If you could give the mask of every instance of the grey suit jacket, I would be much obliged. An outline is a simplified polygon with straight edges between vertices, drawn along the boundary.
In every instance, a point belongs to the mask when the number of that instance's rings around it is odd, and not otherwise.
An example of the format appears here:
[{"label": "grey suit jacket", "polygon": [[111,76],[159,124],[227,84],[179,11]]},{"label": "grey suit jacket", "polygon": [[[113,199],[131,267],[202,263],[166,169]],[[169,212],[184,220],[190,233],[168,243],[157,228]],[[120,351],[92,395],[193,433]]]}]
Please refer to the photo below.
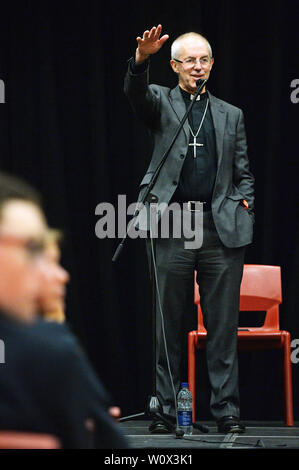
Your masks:
[{"label": "grey suit jacket", "polygon": [[[242,247],[252,242],[254,217],[254,178],[249,168],[246,137],[243,114],[241,110],[215,97],[208,92],[210,100],[210,107],[216,135],[217,165],[217,173],[212,198],[212,212],[215,225],[219,236],[224,245],[228,247]],[[153,155],[147,171],[140,184],[140,191],[138,199],[140,201],[154,173],[170,143],[186,111],[185,104],[178,85],[172,89],[158,85],[149,85],[149,67],[144,73],[133,75],[129,66],[125,79],[124,90],[137,116],[146,126],[150,132],[154,141]],[[178,184],[184,160],[187,154],[189,141],[189,130],[187,120],[183,128],[173,146],[153,188],[150,192],[157,197],[159,203],[169,203]],[[248,202],[249,210],[245,209],[240,203],[244,199]]]}]

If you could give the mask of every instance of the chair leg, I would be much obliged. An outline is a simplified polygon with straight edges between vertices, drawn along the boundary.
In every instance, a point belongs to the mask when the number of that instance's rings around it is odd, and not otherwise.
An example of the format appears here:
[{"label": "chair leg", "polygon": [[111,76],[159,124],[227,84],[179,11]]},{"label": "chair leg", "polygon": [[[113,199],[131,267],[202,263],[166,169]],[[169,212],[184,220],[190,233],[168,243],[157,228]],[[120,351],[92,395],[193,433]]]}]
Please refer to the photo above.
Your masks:
[{"label": "chair leg", "polygon": [[196,332],[192,331],[188,333],[188,376],[189,388],[193,398],[192,407],[193,405],[193,423],[195,420],[195,375],[196,353]]},{"label": "chair leg", "polygon": [[284,353],[283,362],[284,386],[285,413],[285,422],[286,426],[294,426],[293,411],[293,402],[292,381],[292,377],[291,356],[290,333],[285,331],[283,333],[283,355]]}]

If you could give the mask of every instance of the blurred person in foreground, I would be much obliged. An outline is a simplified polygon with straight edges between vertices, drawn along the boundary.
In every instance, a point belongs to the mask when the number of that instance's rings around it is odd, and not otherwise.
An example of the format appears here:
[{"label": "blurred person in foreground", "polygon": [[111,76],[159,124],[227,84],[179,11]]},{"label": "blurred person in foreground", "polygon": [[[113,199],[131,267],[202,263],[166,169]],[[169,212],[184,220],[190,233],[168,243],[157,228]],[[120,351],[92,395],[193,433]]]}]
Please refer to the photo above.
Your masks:
[{"label": "blurred person in foreground", "polygon": [[[94,373],[76,338],[66,326],[40,319],[41,297],[52,290],[53,297],[62,302],[68,275],[58,263],[54,266],[49,255],[49,229],[41,207],[39,196],[32,188],[18,179],[0,172],[0,337],[5,346],[5,363],[0,365],[0,425],[2,430],[24,431],[51,434],[59,438],[63,448],[127,448],[128,444],[121,431],[107,411],[108,398],[101,384]],[[53,280],[59,271],[59,282]],[[92,445],[90,438],[92,429]]]},{"label": "blurred person in foreground", "polygon": [[[44,280],[42,284],[38,299],[38,307],[39,315],[47,322],[51,322],[54,326],[56,333],[64,335],[64,340],[73,341],[80,348],[77,338],[73,335],[69,324],[66,319],[65,310],[65,286],[69,279],[69,274],[63,267],[60,262],[61,252],[60,246],[64,235],[58,230],[50,229],[48,232],[43,256],[39,261],[39,267]],[[120,407],[112,406],[111,399],[100,384],[90,366],[85,369],[94,398],[95,407],[99,401],[106,407],[110,415],[117,420],[121,415]],[[81,350],[82,359],[84,360],[84,351]],[[89,420],[90,428],[93,428],[93,424]],[[60,325],[55,328],[55,324]]]},{"label": "blurred person in foreground", "polygon": [[45,321],[56,322],[60,324],[64,324],[66,320],[65,313],[65,286],[69,279],[69,274],[62,266],[60,263],[60,246],[62,235],[60,231],[51,229],[48,233],[44,253],[44,255],[40,261],[40,267],[46,282],[43,283],[41,291],[39,295],[39,314]]}]

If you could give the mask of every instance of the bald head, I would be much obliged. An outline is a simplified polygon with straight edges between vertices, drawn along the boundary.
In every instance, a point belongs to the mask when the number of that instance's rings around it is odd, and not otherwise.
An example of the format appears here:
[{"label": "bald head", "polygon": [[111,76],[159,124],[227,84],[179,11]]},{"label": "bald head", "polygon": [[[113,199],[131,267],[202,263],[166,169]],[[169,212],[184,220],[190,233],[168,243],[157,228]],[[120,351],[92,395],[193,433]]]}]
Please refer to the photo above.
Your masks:
[{"label": "bald head", "polygon": [[171,58],[173,59],[178,58],[181,54],[182,46],[194,43],[194,41],[205,43],[208,49],[209,57],[212,58],[212,49],[210,45],[210,44],[206,38],[198,33],[192,32],[188,32],[176,38],[171,47]]}]

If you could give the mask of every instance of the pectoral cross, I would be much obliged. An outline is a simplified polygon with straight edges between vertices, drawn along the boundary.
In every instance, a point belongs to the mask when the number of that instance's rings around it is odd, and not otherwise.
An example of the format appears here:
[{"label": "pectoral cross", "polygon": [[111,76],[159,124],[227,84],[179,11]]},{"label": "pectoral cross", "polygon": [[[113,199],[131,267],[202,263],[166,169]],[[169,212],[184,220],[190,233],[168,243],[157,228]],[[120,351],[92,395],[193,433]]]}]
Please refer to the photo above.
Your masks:
[{"label": "pectoral cross", "polygon": [[193,143],[189,143],[189,146],[193,146],[194,154],[194,158],[196,158],[196,149],[197,145],[199,147],[204,146],[204,144],[198,143],[196,142],[197,138],[194,134],[193,139]]}]

